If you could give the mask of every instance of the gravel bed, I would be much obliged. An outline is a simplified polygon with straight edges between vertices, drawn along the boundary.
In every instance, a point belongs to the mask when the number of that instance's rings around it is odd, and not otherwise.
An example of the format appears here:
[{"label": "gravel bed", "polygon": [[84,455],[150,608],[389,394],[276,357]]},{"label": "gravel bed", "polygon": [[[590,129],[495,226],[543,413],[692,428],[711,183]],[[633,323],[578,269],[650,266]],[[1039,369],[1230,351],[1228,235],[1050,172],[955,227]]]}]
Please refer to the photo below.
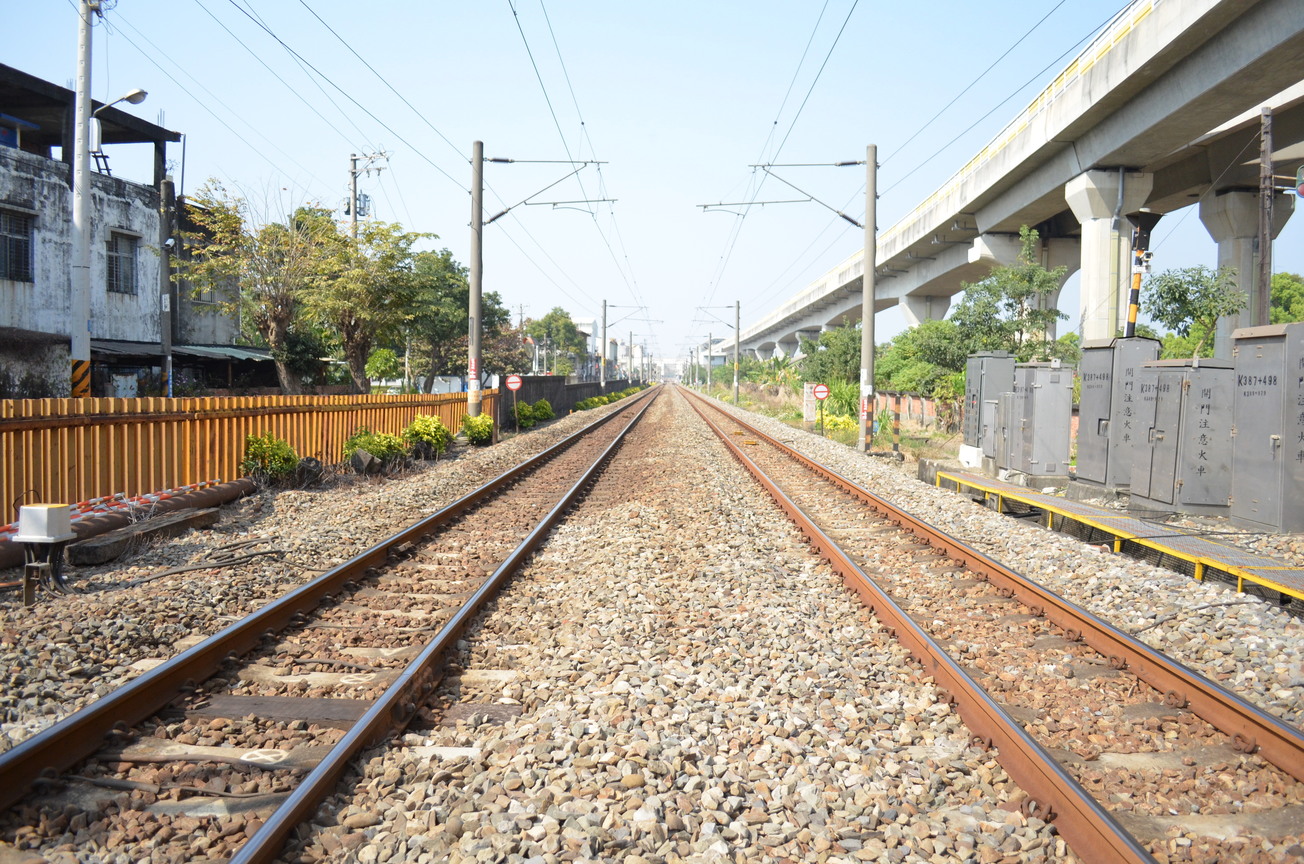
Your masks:
[{"label": "gravel bed", "polygon": [[[956,494],[918,481],[912,467],[863,455],[852,449],[772,419],[724,406],[752,424],[928,522],[979,549],[1201,673],[1253,703],[1298,726],[1304,726],[1304,622],[1267,602],[1212,581],[1203,582],[1120,555],[1108,554],[1068,536],[995,513]],[[1304,538],[1300,535],[1246,538],[1261,551],[1304,564]]]},{"label": "gravel bed", "polygon": [[[70,582],[88,593],[55,599],[43,594],[34,608],[24,609],[18,591],[0,592],[0,751],[4,751],[283,593],[357,554],[466,493],[615,408],[610,406],[572,415],[487,448],[459,448],[454,458],[423,464],[396,478],[381,479],[342,474],[324,486],[301,490],[264,491],[223,507],[221,521],[215,528],[156,543],[101,567],[65,568]],[[256,558],[232,567],[193,571],[126,588],[129,582],[174,567],[202,561],[221,546],[262,537],[267,542],[238,552],[280,549],[282,554]],[[11,570],[12,578],[21,578],[21,570]]]},{"label": "gravel bed", "polygon": [[[595,489],[467,635],[460,664],[470,672],[521,671],[517,678],[474,691],[452,679],[440,694],[473,712],[455,724],[408,732],[402,746],[375,751],[347,793],[326,804],[311,842],[287,856],[290,861],[427,862],[677,862],[1040,861],[1072,859],[1053,828],[1012,808],[1022,795],[990,754],[970,746],[964,725],[901,647],[870,617],[677,395],[664,395]],[[506,705],[520,716],[485,723],[491,709]],[[621,461],[636,446],[632,465]]]}]

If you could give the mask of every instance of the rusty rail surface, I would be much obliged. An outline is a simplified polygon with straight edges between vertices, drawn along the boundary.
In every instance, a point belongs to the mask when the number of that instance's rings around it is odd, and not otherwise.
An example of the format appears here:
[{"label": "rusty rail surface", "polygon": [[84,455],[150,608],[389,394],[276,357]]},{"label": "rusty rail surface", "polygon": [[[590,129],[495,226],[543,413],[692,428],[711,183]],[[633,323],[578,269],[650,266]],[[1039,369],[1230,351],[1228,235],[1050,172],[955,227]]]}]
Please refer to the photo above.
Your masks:
[{"label": "rusty rail surface", "polygon": [[[920,664],[955,701],[956,710],[975,735],[976,745],[998,748],[997,759],[1011,777],[1031,796],[1024,806],[1024,812],[1055,823],[1057,829],[1082,860],[1123,864],[1154,863],[1153,857],[1110,814],[957,663],[929,635],[784,493],[782,489],[698,406],[711,404],[697,396],[689,403],[735,457],[769,493],[815,549],[886,626],[890,635],[904,644]],[[725,416],[795,459],[800,455],[731,415]],[[815,465],[801,456],[803,464]]]},{"label": "rusty rail surface", "polygon": [[1234,746],[1243,753],[1257,753],[1278,768],[1304,783],[1304,732],[1272,715],[1098,617],[967,544],[907,512],[731,415],[730,419],[816,473],[868,504],[890,521],[982,577],[1028,607],[1033,608],[1072,637],[1083,642],[1111,661],[1114,668],[1126,669],[1164,695],[1167,704],[1188,709],[1233,739]]},{"label": "rusty rail surface", "polygon": [[[65,770],[97,752],[108,740],[127,734],[130,726],[152,715],[198,683],[217,673],[228,659],[246,652],[311,611],[367,569],[383,564],[391,555],[461,515],[481,501],[493,495],[597,429],[641,404],[634,420],[640,418],[652,400],[644,396],[633,399],[625,409],[614,412],[554,444],[546,450],[508,470],[440,510],[366,550],[135,679],[83,709],[0,755],[0,808],[11,808],[47,772]],[[389,690],[407,696],[414,682],[419,685],[429,679],[405,672]],[[394,722],[406,722],[412,714],[402,711],[392,714]],[[609,448],[594,466],[602,464],[615,451]],[[483,604],[483,588],[471,599]],[[458,614],[452,621],[464,622],[467,616]],[[525,542],[538,542],[534,532]],[[648,391],[655,398],[661,388]],[[379,727],[371,723],[369,736]],[[363,718],[371,720],[374,709]]]},{"label": "rusty rail surface", "polygon": [[432,692],[442,678],[442,657],[457,641],[469,620],[478,613],[535,549],[573,503],[594,481],[622,444],[625,436],[639,421],[662,390],[654,388],[650,397],[637,398],[626,411],[619,411],[586,428],[585,432],[637,407],[626,426],[541,521],[463,605],[346,734],[231,859],[230,864],[269,864],[280,859],[281,851],[299,824],[311,819],[320,805],[332,792],[358,752],[377,743],[404,726],[416,713],[419,703]]}]

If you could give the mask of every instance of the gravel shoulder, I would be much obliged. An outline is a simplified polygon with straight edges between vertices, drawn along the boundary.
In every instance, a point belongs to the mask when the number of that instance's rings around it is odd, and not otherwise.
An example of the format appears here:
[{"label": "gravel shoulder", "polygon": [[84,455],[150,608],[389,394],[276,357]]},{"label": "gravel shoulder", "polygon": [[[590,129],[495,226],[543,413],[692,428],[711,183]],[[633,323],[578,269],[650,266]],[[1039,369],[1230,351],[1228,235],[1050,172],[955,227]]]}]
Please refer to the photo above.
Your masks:
[{"label": "gravel shoulder", "polygon": [[[399,477],[382,479],[345,474],[324,486],[302,490],[266,490],[223,507],[218,526],[144,547],[106,566],[66,569],[70,582],[86,593],[68,597],[41,596],[36,606],[26,610],[17,591],[0,593],[0,751],[6,750],[291,589],[372,546],[401,528],[438,509],[616,408],[609,406],[571,415],[491,447],[461,449],[456,457],[422,465]],[[201,562],[225,545],[261,538],[264,542],[240,551],[279,550],[279,554],[255,558],[236,566],[174,575],[128,588],[126,584],[170,568]]]},{"label": "gravel shoulder", "polygon": [[[1120,555],[1107,554],[1077,540],[988,510],[955,493],[925,484],[894,462],[862,455],[854,450],[763,416],[740,410],[722,402],[722,407],[924,520],[957,537],[1183,663],[1253,703],[1297,726],[1304,726],[1304,621],[1259,599],[1214,582],[1202,582]],[[1304,543],[1299,534],[1254,538],[1251,546],[1296,560]]]}]

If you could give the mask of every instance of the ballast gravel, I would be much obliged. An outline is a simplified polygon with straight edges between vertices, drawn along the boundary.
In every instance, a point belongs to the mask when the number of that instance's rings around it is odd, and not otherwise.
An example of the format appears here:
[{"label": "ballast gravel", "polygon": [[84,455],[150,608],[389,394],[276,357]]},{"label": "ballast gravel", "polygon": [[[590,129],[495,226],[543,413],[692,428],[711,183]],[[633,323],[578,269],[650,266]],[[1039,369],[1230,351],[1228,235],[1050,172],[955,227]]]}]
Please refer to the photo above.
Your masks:
[{"label": "ballast gravel", "polygon": [[[737,412],[743,419],[913,514],[1002,562],[1288,722],[1304,727],[1304,621],[1268,601],[1235,592],[1234,587],[1211,581],[1204,582],[1121,555],[1112,554],[1022,520],[1005,517],[952,492],[916,480],[915,467],[866,456],[837,443],[749,412]],[[1298,566],[1304,566],[1304,535],[1261,537],[1253,545]]]},{"label": "ballast gravel", "polygon": [[[521,712],[501,725],[493,711],[405,737],[405,748],[374,757],[315,837],[296,853],[306,860],[359,861],[948,861],[1058,860],[1069,854],[1051,827],[1010,810],[1020,795],[991,757],[968,746],[958,719],[851,600],[706,433],[657,414],[666,435],[614,497],[595,489],[585,520],[565,523],[505,597],[463,660],[468,667],[529,670],[496,690],[464,695]],[[574,415],[491,448],[474,450],[389,481],[344,477],[328,488],[262,493],[224,508],[220,526],[141,550],[130,560],[71,575],[88,593],[23,609],[12,592],[0,601],[0,750],[7,749],[135,675],[445,504],[603,413],[608,408]],[[1290,722],[1304,723],[1304,624],[1268,603],[1119,556],[972,505],[961,496],[923,484],[897,466],[750,413],[748,421],[1017,569]],[[258,538],[280,554],[126,587],[132,580],[201,560],[223,545]],[[460,756],[433,756],[432,745],[471,747]],[[1301,545],[1287,537],[1270,546],[1277,555]]]},{"label": "ballast gravel", "polygon": [[[417,465],[392,479],[343,474],[325,486],[261,492],[223,507],[217,527],[149,545],[104,566],[64,569],[70,582],[83,593],[65,597],[40,596],[36,607],[24,608],[17,590],[0,593],[0,752],[10,748],[282,594],[350,558],[452,501],[616,408],[610,406],[575,414],[488,448],[457,447],[454,457]],[[231,566],[219,566],[168,576],[131,587],[130,583],[172,568],[209,561],[222,546],[253,540],[262,541],[234,553],[272,552]],[[4,576],[20,580],[22,570],[10,570]]]},{"label": "ballast gravel", "polygon": [[[677,395],[668,392],[645,419],[605,477],[469,633],[460,663],[470,672],[521,672],[498,687],[469,692],[455,677],[440,692],[471,719],[407,734],[403,746],[376,751],[347,795],[336,797],[318,817],[319,833],[291,860],[451,862],[783,862],[1063,860],[1068,852],[1053,828],[1016,810],[1022,796],[990,754],[970,745],[964,725],[902,649],[860,606]],[[503,704],[521,712],[501,725],[477,720]]]}]

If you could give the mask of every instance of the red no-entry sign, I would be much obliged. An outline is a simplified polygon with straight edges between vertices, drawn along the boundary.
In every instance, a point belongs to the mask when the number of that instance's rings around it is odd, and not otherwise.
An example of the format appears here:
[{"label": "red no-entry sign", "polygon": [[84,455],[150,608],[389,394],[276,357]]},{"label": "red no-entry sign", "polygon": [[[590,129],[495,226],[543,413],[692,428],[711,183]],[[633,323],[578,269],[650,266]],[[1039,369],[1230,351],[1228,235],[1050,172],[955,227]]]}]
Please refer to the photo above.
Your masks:
[{"label": "red no-entry sign", "polygon": [[824,384],[817,384],[813,389],[813,394],[815,398],[822,401],[828,397],[830,392],[828,386]]},{"label": "red no-entry sign", "polygon": [[516,391],[520,389],[522,385],[522,381],[520,375],[509,375],[506,380],[506,388],[512,391]]}]

